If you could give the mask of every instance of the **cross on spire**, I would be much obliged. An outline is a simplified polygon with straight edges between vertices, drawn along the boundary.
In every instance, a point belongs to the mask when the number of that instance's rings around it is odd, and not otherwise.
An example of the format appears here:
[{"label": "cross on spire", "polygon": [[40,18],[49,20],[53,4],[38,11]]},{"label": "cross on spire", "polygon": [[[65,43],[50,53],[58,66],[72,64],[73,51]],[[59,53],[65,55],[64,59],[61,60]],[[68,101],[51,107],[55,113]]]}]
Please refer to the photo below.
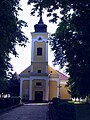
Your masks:
[{"label": "cross on spire", "polygon": [[44,24],[43,21],[42,16],[43,12],[42,1],[44,0],[37,0],[39,4],[39,13],[40,19],[38,23],[39,24]]},{"label": "cross on spire", "polygon": [[[38,24],[34,25],[35,31],[36,32],[47,32],[47,25],[45,25],[42,19],[43,9],[43,8],[42,4],[43,0],[34,0],[36,1],[32,0],[28,0],[28,4],[35,2],[37,5],[39,11],[39,15],[38,15],[40,18]],[[37,9],[33,9],[36,10],[37,12]],[[34,10],[34,12],[35,12],[35,11]]]},{"label": "cross on spire", "polygon": [[[40,18],[42,22],[42,15],[43,11],[42,2],[44,0],[34,0],[36,1],[32,0],[28,0],[28,4],[30,4],[35,2],[38,4],[37,7],[38,5],[39,15],[38,15]],[[36,9],[36,11],[37,11],[37,10]],[[35,11],[34,10],[34,12],[35,12]]]},{"label": "cross on spire", "polygon": [[43,10],[41,2],[44,0],[38,0],[38,2],[40,6],[39,13],[41,21],[42,20],[42,16]]}]

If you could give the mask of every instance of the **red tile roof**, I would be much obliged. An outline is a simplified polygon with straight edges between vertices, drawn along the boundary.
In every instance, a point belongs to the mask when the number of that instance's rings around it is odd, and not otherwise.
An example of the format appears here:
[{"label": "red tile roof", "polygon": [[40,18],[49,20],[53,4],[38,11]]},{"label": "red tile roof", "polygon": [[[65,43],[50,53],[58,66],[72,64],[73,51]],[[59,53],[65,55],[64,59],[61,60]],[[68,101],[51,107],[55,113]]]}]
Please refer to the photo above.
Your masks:
[{"label": "red tile roof", "polygon": [[60,71],[56,70],[59,74],[60,79],[63,80],[68,80],[70,78],[68,77],[62,73]]}]

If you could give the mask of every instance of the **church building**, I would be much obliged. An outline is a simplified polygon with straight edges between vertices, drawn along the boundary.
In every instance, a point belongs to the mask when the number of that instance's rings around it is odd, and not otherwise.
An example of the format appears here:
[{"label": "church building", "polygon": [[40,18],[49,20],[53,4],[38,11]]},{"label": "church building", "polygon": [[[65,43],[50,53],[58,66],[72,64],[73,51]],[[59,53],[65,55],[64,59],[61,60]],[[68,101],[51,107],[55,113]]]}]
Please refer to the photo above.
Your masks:
[{"label": "church building", "polygon": [[32,38],[31,47],[31,65],[23,71],[20,74],[20,96],[22,100],[25,100],[35,102],[40,102],[53,100],[51,99],[55,97],[60,97],[62,99],[70,99],[70,96],[68,92],[67,93],[67,88],[65,86],[67,83],[68,79],[69,78],[60,72],[54,69],[48,65],[48,38],[47,25],[44,24],[41,16],[40,19],[38,23],[34,26],[35,32],[32,32],[31,34]]}]

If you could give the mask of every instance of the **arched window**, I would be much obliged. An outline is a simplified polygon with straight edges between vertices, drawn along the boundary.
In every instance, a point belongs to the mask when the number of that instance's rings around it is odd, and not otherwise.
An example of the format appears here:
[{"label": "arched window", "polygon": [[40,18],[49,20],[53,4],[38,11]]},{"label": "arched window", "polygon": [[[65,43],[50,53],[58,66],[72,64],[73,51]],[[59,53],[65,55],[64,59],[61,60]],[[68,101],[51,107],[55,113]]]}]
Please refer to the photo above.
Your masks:
[{"label": "arched window", "polygon": [[37,54],[38,56],[42,56],[42,48],[37,48]]},{"label": "arched window", "polygon": [[42,40],[42,37],[39,37],[38,39],[39,41]]}]

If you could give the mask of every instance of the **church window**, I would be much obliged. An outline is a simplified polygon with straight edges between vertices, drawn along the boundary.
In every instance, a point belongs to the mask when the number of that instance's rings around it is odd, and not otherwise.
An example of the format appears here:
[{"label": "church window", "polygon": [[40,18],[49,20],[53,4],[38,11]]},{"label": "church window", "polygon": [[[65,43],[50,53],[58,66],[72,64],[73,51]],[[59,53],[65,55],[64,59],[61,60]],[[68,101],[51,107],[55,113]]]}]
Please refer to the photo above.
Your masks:
[{"label": "church window", "polygon": [[38,73],[41,73],[41,70],[38,70]]},{"label": "church window", "polygon": [[42,55],[42,48],[37,48],[37,55],[40,56]]},{"label": "church window", "polygon": [[39,36],[38,40],[42,40],[41,36],[40,38]]},{"label": "church window", "polygon": [[36,86],[42,86],[42,83],[40,82],[36,82]]}]

